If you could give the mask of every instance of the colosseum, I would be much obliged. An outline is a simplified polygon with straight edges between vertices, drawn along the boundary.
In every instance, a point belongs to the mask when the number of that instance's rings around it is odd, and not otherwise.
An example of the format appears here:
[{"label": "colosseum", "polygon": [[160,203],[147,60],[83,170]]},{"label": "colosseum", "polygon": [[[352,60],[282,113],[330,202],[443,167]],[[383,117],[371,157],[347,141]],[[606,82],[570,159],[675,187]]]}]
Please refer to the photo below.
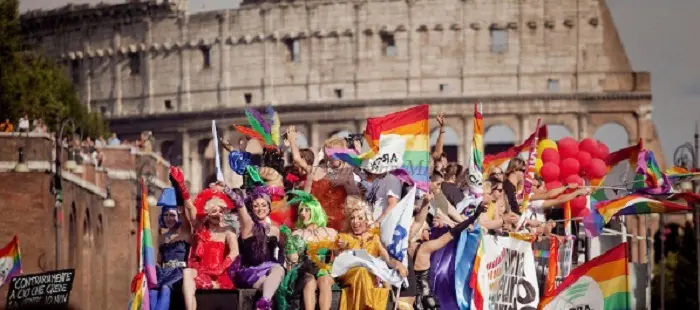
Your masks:
[{"label": "colosseum", "polygon": [[[62,62],[78,88],[84,104],[110,119],[112,130],[129,140],[144,130],[152,130],[159,141],[156,147],[170,162],[183,166],[195,191],[214,173],[210,121],[215,118],[224,137],[236,139],[230,124],[243,124],[243,108],[273,105],[281,115],[283,125],[296,125],[305,136],[300,143],[318,148],[328,136],[362,132],[365,119],[421,103],[431,104],[431,114],[445,113],[449,127],[447,141],[450,158],[463,160],[467,157],[472,128],[472,102],[483,101],[487,142],[491,130],[498,127],[511,133],[513,142],[523,140],[534,128],[538,118],[576,138],[601,137],[604,127],[614,127],[626,134],[622,146],[642,139],[656,152],[659,162],[665,162],[651,117],[650,74],[632,70],[605,0],[371,0],[243,1],[238,9],[188,13],[188,0],[154,0],[110,5],[71,5],[54,10],[26,12],[21,18],[25,39]],[[646,233],[641,220],[636,230],[641,234]],[[645,257],[641,247],[634,257]]]}]

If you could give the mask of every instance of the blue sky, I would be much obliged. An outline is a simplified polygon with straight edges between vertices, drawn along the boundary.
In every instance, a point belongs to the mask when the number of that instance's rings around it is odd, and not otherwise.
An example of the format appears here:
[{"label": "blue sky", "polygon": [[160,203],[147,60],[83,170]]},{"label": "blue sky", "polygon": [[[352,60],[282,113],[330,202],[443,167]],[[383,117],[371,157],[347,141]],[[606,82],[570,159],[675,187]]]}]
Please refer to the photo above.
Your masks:
[{"label": "blue sky", "polygon": [[[695,122],[700,119],[700,41],[696,32],[700,29],[700,0],[607,0],[615,22],[634,69],[638,71],[650,71],[652,76],[653,103],[654,107],[653,118],[661,136],[663,149],[667,159],[670,163],[674,148],[687,141],[692,142]],[[91,3],[119,3],[125,1],[109,0],[86,0],[82,1],[54,0],[20,0],[21,11],[40,8],[48,9],[58,7],[70,2]],[[194,0],[189,3],[190,10],[194,11],[232,8],[239,4],[238,0]],[[611,149],[617,149],[627,143],[625,137],[615,130],[607,130],[604,136]],[[501,140],[503,133],[493,132],[494,140]]]}]

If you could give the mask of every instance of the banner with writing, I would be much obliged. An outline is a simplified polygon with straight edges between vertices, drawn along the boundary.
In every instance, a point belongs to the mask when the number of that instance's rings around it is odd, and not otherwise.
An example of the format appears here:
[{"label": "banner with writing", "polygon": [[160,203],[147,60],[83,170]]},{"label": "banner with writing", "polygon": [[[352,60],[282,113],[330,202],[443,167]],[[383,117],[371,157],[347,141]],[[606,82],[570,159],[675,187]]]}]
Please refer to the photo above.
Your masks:
[{"label": "banner with writing", "polygon": [[26,275],[15,277],[11,280],[6,303],[6,309],[54,309],[63,308],[68,305],[69,298],[75,274],[75,269],[67,269],[38,274]]},{"label": "banner with writing", "polygon": [[547,291],[552,292],[569,274],[571,270],[572,264],[571,254],[573,250],[574,237],[567,237],[563,240],[559,240],[557,236],[539,240],[533,243],[533,249],[537,279],[539,286],[540,297],[544,296]]},{"label": "banner with writing", "polygon": [[472,301],[473,309],[492,309],[535,310],[539,302],[539,290],[532,247],[530,242],[511,237],[504,237],[489,235],[484,235],[481,240],[481,245],[478,270],[475,284],[475,295]]}]

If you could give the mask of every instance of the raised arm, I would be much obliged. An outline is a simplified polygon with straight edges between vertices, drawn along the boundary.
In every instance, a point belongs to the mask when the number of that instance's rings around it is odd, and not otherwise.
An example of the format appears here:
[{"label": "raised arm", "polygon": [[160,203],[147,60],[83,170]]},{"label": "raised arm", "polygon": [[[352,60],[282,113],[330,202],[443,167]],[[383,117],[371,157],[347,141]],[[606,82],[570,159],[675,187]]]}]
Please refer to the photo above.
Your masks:
[{"label": "raised arm", "polygon": [[182,205],[184,208],[184,215],[181,226],[186,230],[188,229],[192,233],[194,229],[198,227],[199,224],[196,217],[196,210],[193,203],[188,189],[186,185],[184,175],[181,169],[175,166],[170,166],[170,181],[176,192],[177,200],[178,205]]},{"label": "raised arm", "polygon": [[249,214],[244,202],[243,198],[226,185],[221,183],[224,193],[237,205],[237,209],[239,218],[240,226],[240,233],[242,238],[248,238],[252,234],[252,230],[254,225],[254,221],[250,214]]},{"label": "raised arm", "polygon": [[558,198],[545,200],[542,205],[542,208],[550,208],[567,202],[581,195],[585,195],[590,194],[589,189],[587,188],[581,188],[573,192],[556,197]]},{"label": "raised arm", "polygon": [[422,259],[418,256],[424,256],[421,258],[429,258],[432,253],[440,249],[446,245],[455,238],[456,238],[468,227],[478,220],[484,209],[483,205],[480,205],[476,210],[473,216],[462,222],[457,225],[449,230],[449,233],[445,233],[439,237],[439,238],[424,242],[417,253],[417,259]]},{"label": "raised arm", "polygon": [[409,234],[409,240],[413,240],[416,234],[420,233],[421,227],[422,229],[423,224],[426,220],[429,212],[430,201],[433,199],[432,194],[427,193],[423,196],[423,200],[419,211],[415,217],[413,224],[411,226]]},{"label": "raised arm", "polygon": [[440,128],[439,134],[432,154],[432,158],[435,159],[439,159],[443,152],[444,138],[444,132],[445,134],[444,125],[444,117],[443,113],[439,113],[437,117],[437,120],[439,124]]},{"label": "raised arm", "polygon": [[292,156],[292,160],[302,169],[308,174],[312,174],[312,167],[302,158],[296,143],[296,131],[295,126],[289,126],[287,130],[287,138],[289,139]]}]

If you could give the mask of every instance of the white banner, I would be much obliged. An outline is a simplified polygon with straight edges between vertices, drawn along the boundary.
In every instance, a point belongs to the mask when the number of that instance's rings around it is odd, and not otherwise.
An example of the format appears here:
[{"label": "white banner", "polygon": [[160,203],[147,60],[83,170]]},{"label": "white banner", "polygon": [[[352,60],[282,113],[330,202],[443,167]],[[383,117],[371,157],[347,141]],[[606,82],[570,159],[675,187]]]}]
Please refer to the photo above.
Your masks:
[{"label": "white banner", "polygon": [[[477,281],[478,290],[481,298],[472,298],[472,309],[484,310],[499,309],[536,310],[539,302],[539,288],[537,280],[533,251],[530,242],[525,241],[510,237],[498,237],[491,235],[484,235],[481,240],[480,259],[478,268]],[[474,304],[475,300],[484,300],[482,305]]]}]

